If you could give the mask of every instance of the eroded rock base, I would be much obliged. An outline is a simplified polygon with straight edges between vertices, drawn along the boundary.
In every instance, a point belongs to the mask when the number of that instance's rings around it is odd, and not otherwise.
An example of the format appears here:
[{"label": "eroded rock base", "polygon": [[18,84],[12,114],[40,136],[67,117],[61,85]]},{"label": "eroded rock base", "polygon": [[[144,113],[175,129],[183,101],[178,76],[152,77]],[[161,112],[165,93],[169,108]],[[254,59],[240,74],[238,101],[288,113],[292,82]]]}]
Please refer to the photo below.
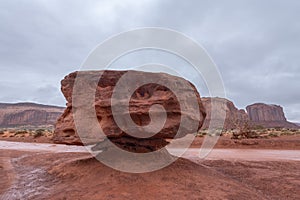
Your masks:
[{"label": "eroded rock base", "polygon": [[122,149],[130,152],[141,153],[146,153],[155,151],[160,149],[166,146],[168,143],[166,140],[161,138],[145,139],[130,137],[121,137],[119,138],[109,138],[103,141],[96,144],[92,149],[94,151],[100,151],[98,150],[106,151],[112,148],[112,143],[116,145],[118,147]]}]

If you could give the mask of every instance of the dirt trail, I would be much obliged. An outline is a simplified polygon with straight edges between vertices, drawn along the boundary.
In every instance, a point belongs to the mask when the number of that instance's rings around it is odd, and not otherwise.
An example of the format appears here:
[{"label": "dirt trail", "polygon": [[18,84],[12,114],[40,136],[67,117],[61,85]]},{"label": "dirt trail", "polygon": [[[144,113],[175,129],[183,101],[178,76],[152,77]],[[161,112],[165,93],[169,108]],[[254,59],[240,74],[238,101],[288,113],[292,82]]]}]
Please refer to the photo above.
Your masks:
[{"label": "dirt trail", "polygon": [[[213,149],[210,153],[205,159],[210,160],[227,160],[232,161],[232,160],[264,161],[300,161],[300,150],[296,150],[260,149]],[[16,142],[0,141],[0,150],[13,150],[31,152],[48,152],[59,153],[74,152],[87,153],[90,147],[77,146],[56,144],[40,143],[30,143]],[[183,156],[183,157],[192,160],[199,160],[199,149],[195,148],[189,148]],[[175,154],[182,149],[174,149],[170,150],[170,154]]]},{"label": "dirt trail", "polygon": [[25,153],[24,155],[17,158],[11,158],[11,160],[7,160],[7,162],[10,162],[13,169],[13,173],[7,173],[5,174],[9,176],[12,174],[14,179],[9,186],[2,194],[0,197],[1,200],[34,199],[41,195],[48,193],[49,188],[48,187],[52,184],[45,167],[37,165],[31,166],[23,164],[23,159],[30,159],[34,160],[37,156],[41,156],[41,154],[35,153],[31,154]]},{"label": "dirt trail", "polygon": [[44,143],[32,143],[18,142],[4,141],[0,141],[0,150],[15,150],[19,151],[36,152],[88,152],[87,148],[83,146],[67,145],[58,144]]},{"label": "dirt trail", "polygon": [[8,157],[0,157],[0,178],[1,176],[0,183],[0,194],[4,192],[6,190],[12,185],[14,180],[15,180],[15,174],[14,169],[11,163],[11,159]]},{"label": "dirt trail", "polygon": [[200,160],[197,156],[199,152],[197,149],[189,149],[184,156],[192,161],[180,159],[171,165],[161,170],[155,172],[142,174],[129,174],[116,171],[105,166],[92,158],[85,147],[47,144],[37,144],[0,141],[0,200],[35,199],[152,199],[162,198],[169,199],[180,197],[184,199],[244,199],[248,200],[255,199],[300,199],[300,194],[296,193],[300,186],[300,150],[258,150],[236,149],[214,149],[206,160]]}]

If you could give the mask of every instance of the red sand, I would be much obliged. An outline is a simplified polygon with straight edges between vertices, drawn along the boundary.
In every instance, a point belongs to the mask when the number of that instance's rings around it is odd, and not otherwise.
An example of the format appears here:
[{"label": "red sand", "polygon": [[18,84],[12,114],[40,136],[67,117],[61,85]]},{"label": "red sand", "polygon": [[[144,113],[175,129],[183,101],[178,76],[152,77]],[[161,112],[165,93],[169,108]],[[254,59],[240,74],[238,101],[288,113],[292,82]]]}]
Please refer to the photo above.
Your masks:
[{"label": "red sand", "polygon": [[0,150],[0,199],[10,200],[19,199],[31,200],[40,199],[133,199],[230,199],[245,200],[258,199],[300,199],[300,193],[298,192],[300,185],[300,162],[287,160],[283,161],[245,161],[239,158],[238,153],[235,160],[218,160],[192,161],[181,158],[166,168],[151,173],[135,174],[124,173],[117,171],[105,166],[93,158],[87,153],[62,153],[39,151],[32,152],[26,151],[4,150]]},{"label": "red sand", "polygon": [[[234,140],[229,138],[231,137],[221,136],[214,148],[226,148],[233,149],[231,148],[246,149],[281,149],[300,150],[300,134],[296,134],[294,135],[289,135],[277,137],[272,137],[265,139],[246,139]],[[27,142],[34,143],[52,143],[54,142],[50,138],[43,136],[35,138],[31,136],[27,137],[0,137],[0,140],[7,141]],[[203,141],[204,137],[195,137],[195,139],[191,146],[191,147],[196,148],[200,148]]]}]

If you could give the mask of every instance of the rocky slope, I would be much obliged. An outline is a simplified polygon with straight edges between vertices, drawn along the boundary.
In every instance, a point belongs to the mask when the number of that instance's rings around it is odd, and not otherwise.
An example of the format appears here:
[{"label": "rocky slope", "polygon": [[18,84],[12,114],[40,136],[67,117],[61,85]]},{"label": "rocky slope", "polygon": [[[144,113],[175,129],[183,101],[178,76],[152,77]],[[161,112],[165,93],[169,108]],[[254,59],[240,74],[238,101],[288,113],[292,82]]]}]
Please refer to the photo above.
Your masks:
[{"label": "rocky slope", "polygon": [[8,128],[8,127],[31,126],[43,126],[54,125],[57,119],[62,113],[64,109],[63,107],[51,106],[32,103],[20,103],[12,104],[4,103],[0,103],[0,127]]},{"label": "rocky slope", "polygon": [[266,128],[276,127],[289,128],[299,128],[297,125],[287,121],[282,107],[278,105],[273,105],[261,103],[256,103],[246,107],[249,118],[251,122],[251,124],[258,126],[262,126]]}]

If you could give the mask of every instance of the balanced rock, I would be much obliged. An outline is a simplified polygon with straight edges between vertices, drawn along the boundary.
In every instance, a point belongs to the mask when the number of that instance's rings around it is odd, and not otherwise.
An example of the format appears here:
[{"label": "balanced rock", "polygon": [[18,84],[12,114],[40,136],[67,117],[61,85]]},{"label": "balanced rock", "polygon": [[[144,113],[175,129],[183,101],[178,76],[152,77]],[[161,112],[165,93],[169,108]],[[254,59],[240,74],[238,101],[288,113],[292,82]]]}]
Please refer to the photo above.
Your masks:
[{"label": "balanced rock", "polygon": [[[128,151],[141,152],[153,151],[161,148],[168,144],[165,139],[183,137],[187,134],[192,134],[197,132],[203,124],[206,115],[205,110],[201,102],[201,98],[194,85],[182,78],[163,73],[154,73],[138,71],[117,71],[108,70],[104,71],[94,71],[74,72],[66,76],[61,82],[61,89],[67,101],[67,107],[57,122],[53,138],[55,143],[74,144],[80,145],[87,143],[82,141],[82,135],[79,136],[74,121],[74,117],[84,105],[89,103],[84,98],[82,103],[74,105],[74,98],[81,93],[90,92],[95,88],[93,105],[90,106],[95,110],[79,116],[79,120],[85,121],[87,119],[96,118],[96,124],[86,124],[86,130],[91,130],[86,132],[86,137],[90,137],[88,141],[92,144],[96,144],[95,149],[107,148],[105,141],[109,140],[116,145]],[[117,125],[115,118],[122,119],[129,116],[136,126],[140,127],[144,127],[150,124],[152,119],[150,110],[156,105],[159,105],[165,109],[153,109],[154,118],[159,119],[165,116],[165,120],[161,129],[153,135],[143,138],[133,136],[130,132],[131,127],[125,127],[127,131]],[[150,82],[136,87],[137,88],[129,98],[129,110],[125,111],[121,108],[127,101],[120,96],[114,97],[113,92],[121,78],[129,72],[133,84],[135,79],[150,80]],[[93,131],[96,126],[100,126],[106,136],[102,142],[95,135]],[[80,72],[80,80],[79,87],[82,91],[73,94],[73,87]],[[120,106],[120,110],[115,113],[112,112],[112,102]],[[166,86],[171,84],[178,91],[176,95],[170,88]],[[128,92],[125,83],[123,93]],[[196,104],[190,103],[194,97]],[[180,128],[181,134],[176,134]],[[179,102],[186,102],[183,106]],[[151,80],[159,80],[156,82],[151,82]],[[183,118],[187,120],[182,123]],[[192,126],[195,122],[197,126]],[[194,111],[199,110],[199,112]]]}]

